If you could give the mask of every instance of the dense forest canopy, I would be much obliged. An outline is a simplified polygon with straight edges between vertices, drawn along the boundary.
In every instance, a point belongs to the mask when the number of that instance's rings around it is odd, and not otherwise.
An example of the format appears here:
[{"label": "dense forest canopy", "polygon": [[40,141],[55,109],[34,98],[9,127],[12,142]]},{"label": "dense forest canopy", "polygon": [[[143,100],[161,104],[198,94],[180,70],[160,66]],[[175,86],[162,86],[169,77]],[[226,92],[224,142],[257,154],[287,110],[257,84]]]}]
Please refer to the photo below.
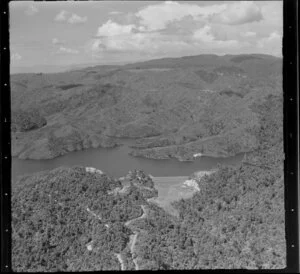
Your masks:
[{"label": "dense forest canopy", "polygon": [[[126,193],[109,193],[114,189],[122,186],[120,182],[106,176],[95,173],[86,172],[86,168],[77,167],[73,168],[59,168],[50,172],[46,172],[22,178],[14,189],[12,201],[13,212],[12,216],[13,234],[13,260],[14,270],[19,271],[82,271],[119,269],[119,263],[114,254],[124,251],[129,240],[130,231],[125,225],[126,221],[137,218],[142,214],[141,205],[146,203],[145,197],[152,197],[158,194],[148,183],[149,179],[143,172],[133,173],[130,179],[132,183]],[[143,189],[144,185],[153,190],[151,195],[144,195]],[[91,252],[86,248],[89,243],[93,246]]]}]

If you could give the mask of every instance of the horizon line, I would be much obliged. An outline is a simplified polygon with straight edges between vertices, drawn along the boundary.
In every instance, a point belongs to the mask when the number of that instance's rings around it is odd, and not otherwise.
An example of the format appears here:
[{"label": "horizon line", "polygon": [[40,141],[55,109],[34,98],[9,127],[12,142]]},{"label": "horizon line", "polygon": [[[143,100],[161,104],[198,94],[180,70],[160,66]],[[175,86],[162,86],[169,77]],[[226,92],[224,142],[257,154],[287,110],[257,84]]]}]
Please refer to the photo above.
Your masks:
[{"label": "horizon line", "polygon": [[[247,55],[266,56],[282,59],[283,57],[282,55],[278,56],[270,54],[260,53],[252,53],[230,54],[218,54],[214,53],[210,54],[208,53],[204,53],[202,54],[190,55],[186,55],[174,57],[163,57],[159,58],[147,59],[139,60],[131,62],[121,62],[99,63],[95,62],[91,63],[77,63],[66,65],[52,65],[42,64],[27,66],[12,66],[10,62],[10,72],[11,75],[22,74],[29,74],[46,73],[44,74],[51,73],[58,73],[74,71],[78,69],[82,69],[91,67],[102,66],[124,66],[133,64],[137,63],[153,61],[167,59],[177,59],[193,57],[200,56],[214,56],[218,57],[233,56],[243,56]],[[41,67],[46,67],[51,68],[59,67],[62,69],[66,69],[66,70],[54,72],[16,72],[12,73],[11,68],[24,69],[34,69],[36,66],[36,68]],[[81,66],[83,67],[76,68],[72,68],[72,66]]]}]

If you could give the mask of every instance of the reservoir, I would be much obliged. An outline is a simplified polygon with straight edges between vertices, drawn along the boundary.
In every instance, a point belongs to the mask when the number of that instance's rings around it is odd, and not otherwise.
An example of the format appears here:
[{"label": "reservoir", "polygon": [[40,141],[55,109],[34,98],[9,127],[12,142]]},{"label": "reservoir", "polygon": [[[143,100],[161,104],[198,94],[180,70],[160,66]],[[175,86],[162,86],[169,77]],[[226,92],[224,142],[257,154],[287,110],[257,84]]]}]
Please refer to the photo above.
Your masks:
[{"label": "reservoir", "polygon": [[128,154],[130,150],[126,141],[123,145],[115,148],[93,148],[72,152],[56,158],[48,160],[21,160],[17,158],[12,158],[12,180],[14,181],[18,176],[46,170],[50,170],[62,166],[68,167],[77,166],[94,167],[101,170],[110,176],[117,178],[126,175],[128,171],[136,169],[143,170],[146,174],[150,174],[154,176],[188,176],[196,171],[209,170],[217,167],[218,164],[236,165],[243,159],[244,153],[238,154],[238,155],[226,158],[220,158],[203,156],[197,158],[192,162],[181,162],[176,159],[168,159],[164,160],[150,159],[138,157],[134,157]]}]

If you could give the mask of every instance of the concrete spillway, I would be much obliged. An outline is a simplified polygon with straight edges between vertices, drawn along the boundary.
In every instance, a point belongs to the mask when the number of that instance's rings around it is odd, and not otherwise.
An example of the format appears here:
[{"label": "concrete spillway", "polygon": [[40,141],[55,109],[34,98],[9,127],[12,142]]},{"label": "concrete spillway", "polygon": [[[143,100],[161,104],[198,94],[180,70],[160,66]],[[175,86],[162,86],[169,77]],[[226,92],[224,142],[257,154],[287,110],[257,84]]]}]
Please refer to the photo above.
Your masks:
[{"label": "concrete spillway", "polygon": [[187,180],[188,180],[189,177],[187,176],[178,176],[170,177],[172,176],[164,177],[155,177],[151,176],[151,180],[152,179],[154,183],[179,183],[183,182],[182,183]]}]

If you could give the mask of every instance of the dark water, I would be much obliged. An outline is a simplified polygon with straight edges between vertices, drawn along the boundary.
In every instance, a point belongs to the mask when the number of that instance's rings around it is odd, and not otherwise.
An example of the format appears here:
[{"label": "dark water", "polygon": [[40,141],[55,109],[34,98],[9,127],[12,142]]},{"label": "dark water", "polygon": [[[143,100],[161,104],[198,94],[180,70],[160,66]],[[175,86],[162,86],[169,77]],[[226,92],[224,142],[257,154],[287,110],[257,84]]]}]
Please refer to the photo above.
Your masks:
[{"label": "dark water", "polygon": [[74,166],[85,166],[94,167],[101,170],[111,176],[116,177],[120,177],[126,175],[129,170],[140,169],[154,176],[187,176],[192,174],[193,172],[203,170],[209,170],[216,167],[218,163],[233,165],[238,164],[243,158],[244,154],[240,154],[232,157],[224,158],[205,157],[196,158],[194,162],[181,162],[175,159],[163,160],[158,160],[135,157],[128,155],[129,149],[126,144],[116,148],[105,149],[103,148],[94,149],[94,148],[73,152],[57,158],[48,160],[22,160],[15,158],[12,159],[12,180],[16,179],[17,176],[45,170],[50,170],[61,166],[65,166],[69,167]]}]

